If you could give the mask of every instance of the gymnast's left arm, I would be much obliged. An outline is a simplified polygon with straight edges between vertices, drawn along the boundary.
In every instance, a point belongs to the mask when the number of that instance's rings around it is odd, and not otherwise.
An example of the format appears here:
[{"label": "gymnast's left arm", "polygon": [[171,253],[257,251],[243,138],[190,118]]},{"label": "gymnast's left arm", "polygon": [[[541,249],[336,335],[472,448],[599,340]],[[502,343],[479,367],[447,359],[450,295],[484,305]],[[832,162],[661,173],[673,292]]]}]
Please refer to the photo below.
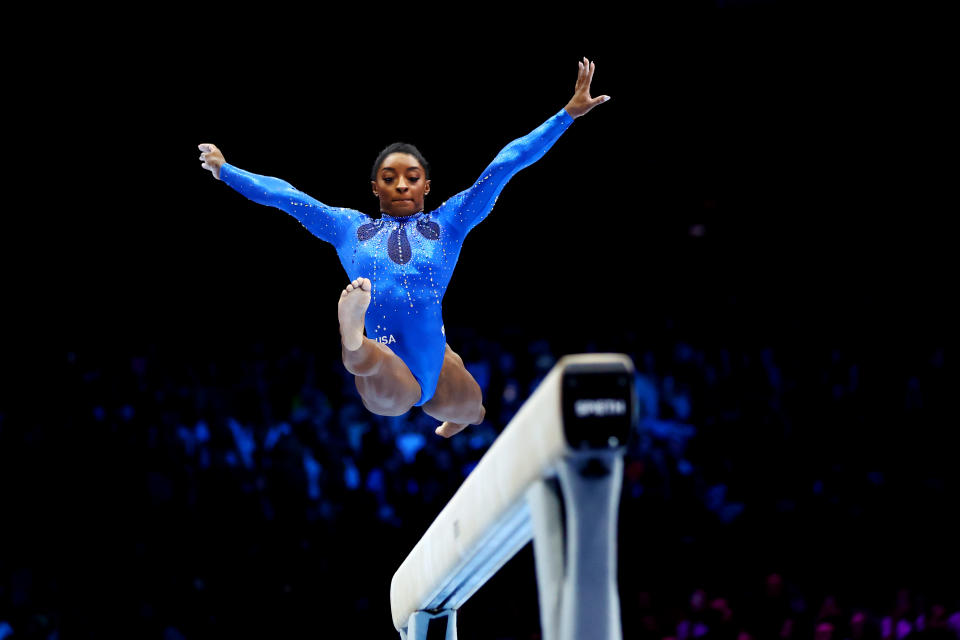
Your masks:
[{"label": "gymnast's left arm", "polygon": [[513,141],[504,147],[473,186],[454,197],[452,204],[458,211],[468,231],[486,217],[506,183],[519,171],[540,159],[572,123],[574,119],[581,117],[598,105],[611,99],[608,95],[590,97],[590,88],[595,68],[595,64],[584,58],[579,64],[579,70],[574,94],[565,107],[529,134]]}]

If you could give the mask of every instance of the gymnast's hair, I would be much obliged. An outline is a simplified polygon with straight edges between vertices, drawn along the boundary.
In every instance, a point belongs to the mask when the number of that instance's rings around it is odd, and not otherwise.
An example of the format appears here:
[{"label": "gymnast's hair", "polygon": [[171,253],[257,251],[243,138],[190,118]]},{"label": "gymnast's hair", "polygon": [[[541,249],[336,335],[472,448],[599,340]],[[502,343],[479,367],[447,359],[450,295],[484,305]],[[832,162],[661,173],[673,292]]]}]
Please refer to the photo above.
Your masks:
[{"label": "gymnast's hair", "polygon": [[417,148],[411,144],[400,142],[396,142],[391,144],[381,151],[374,164],[371,173],[371,181],[376,181],[379,169],[386,157],[393,153],[406,153],[414,156],[424,169],[424,178],[429,180],[429,164]]}]

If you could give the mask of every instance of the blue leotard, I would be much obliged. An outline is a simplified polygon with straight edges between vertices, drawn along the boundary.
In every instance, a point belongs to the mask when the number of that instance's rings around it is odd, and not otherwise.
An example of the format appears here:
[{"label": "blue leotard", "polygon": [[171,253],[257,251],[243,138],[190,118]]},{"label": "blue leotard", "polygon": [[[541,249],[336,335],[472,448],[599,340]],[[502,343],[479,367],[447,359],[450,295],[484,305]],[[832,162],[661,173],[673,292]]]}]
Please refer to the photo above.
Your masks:
[{"label": "blue leotard", "polygon": [[531,133],[507,144],[472,186],[446,201],[437,209],[404,217],[393,217],[384,213],[377,219],[353,209],[330,207],[301,192],[282,180],[250,173],[225,163],[221,167],[220,179],[246,197],[258,203],[279,208],[296,217],[311,233],[333,245],[350,280],[362,277],[371,279],[372,295],[365,319],[366,336],[390,347],[405,363],[422,388],[418,407],[433,398],[444,359],[446,344],[441,305],[466,234],[490,212],[500,192],[513,175],[541,158],[574,120],[563,108]]}]

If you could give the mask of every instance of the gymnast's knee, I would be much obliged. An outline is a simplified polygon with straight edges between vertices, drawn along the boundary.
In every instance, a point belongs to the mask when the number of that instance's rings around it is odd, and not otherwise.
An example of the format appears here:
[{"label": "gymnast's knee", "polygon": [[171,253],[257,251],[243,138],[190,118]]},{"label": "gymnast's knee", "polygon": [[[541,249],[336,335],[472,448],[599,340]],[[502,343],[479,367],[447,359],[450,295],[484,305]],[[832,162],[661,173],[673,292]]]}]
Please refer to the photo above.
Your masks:
[{"label": "gymnast's knee", "polygon": [[481,424],[484,420],[486,411],[484,405],[481,403],[479,407],[479,417],[474,421],[469,424],[477,425]]},{"label": "gymnast's knee", "polygon": [[486,411],[482,401],[482,391],[478,385],[474,383],[475,388],[471,388],[470,399],[462,405],[459,417],[460,418],[457,422],[475,425],[481,424],[485,416]]},{"label": "gymnast's knee", "polygon": [[395,417],[405,415],[412,409],[413,405],[405,406],[407,405],[395,405],[391,406],[386,406],[379,409],[375,409],[368,406],[368,410],[375,414],[387,417]]},{"label": "gymnast's knee", "polygon": [[366,409],[372,413],[383,416],[392,417],[404,415],[410,411],[414,406],[414,402],[409,402],[407,398],[376,396],[376,394],[364,393],[361,389],[360,393],[361,399]]},{"label": "gymnast's knee", "polygon": [[483,405],[482,389],[475,379],[467,372],[466,398],[460,405],[460,418],[459,422],[470,424],[479,424],[483,421],[485,414],[485,408]]}]

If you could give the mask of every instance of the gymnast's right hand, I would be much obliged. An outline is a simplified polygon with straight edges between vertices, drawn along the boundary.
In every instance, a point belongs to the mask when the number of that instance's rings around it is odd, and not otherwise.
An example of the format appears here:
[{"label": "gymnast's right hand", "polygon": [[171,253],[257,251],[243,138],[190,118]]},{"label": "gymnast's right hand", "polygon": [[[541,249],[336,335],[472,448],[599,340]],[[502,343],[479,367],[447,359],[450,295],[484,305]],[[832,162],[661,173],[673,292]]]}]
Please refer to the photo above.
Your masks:
[{"label": "gymnast's right hand", "polygon": [[220,170],[225,161],[222,153],[215,145],[207,143],[197,145],[202,152],[199,159],[202,163],[202,168],[210,171],[218,181],[220,178]]}]

